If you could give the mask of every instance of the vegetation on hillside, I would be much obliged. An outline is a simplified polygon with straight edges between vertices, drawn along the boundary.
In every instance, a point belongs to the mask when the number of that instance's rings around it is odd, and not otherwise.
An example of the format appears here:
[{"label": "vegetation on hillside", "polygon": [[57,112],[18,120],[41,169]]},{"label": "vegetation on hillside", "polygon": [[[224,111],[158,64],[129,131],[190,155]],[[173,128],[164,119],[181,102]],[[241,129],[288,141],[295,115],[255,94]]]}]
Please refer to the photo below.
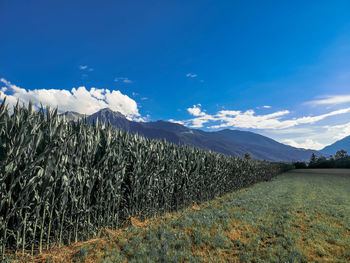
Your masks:
[{"label": "vegetation on hillside", "polygon": [[116,229],[131,216],[148,217],[178,209],[196,202],[202,202],[264,180],[268,180],[280,173],[283,169],[281,164],[232,157],[184,146],[178,146],[161,141],[153,140],[112,129],[110,125],[106,127],[97,122],[91,125],[84,119],[77,122],[67,122],[57,115],[57,109],[53,111],[48,108],[35,111],[31,102],[28,107],[16,105],[11,115],[4,100],[0,106],[0,242],[3,257],[10,250],[22,250],[23,254],[29,251],[33,254],[37,250],[42,251],[55,244],[67,244],[95,237],[102,228]]}]

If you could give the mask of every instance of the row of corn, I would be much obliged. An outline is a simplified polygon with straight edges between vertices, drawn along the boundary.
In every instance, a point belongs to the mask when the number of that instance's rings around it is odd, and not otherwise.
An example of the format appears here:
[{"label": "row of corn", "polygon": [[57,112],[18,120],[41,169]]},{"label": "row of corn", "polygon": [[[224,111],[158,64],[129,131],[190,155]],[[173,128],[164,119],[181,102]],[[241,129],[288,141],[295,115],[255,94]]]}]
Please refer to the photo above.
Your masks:
[{"label": "row of corn", "polygon": [[148,217],[177,209],[193,203],[207,200],[263,180],[267,180],[281,172],[281,165],[265,162],[231,157],[185,146],[179,146],[162,141],[152,140],[133,134],[129,134],[97,122],[91,125],[84,119],[77,122],[69,122],[48,107],[35,110],[31,102],[27,107],[18,104],[9,111],[5,98],[0,107],[0,244],[3,257],[8,251],[17,250],[34,253],[47,249],[54,244],[68,244],[94,237],[105,227],[116,229],[130,216]]}]

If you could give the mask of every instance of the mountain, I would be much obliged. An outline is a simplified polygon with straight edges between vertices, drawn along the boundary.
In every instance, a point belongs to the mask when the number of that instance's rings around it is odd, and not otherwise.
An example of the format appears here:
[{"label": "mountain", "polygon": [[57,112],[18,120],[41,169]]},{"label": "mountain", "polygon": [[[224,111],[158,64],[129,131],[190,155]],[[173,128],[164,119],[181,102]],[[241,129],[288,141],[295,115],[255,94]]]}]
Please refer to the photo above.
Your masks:
[{"label": "mountain", "polygon": [[61,116],[65,116],[66,120],[71,121],[69,120],[77,121],[79,119],[84,117],[86,115],[75,112],[71,111],[68,111],[62,114],[59,115]]},{"label": "mountain", "polygon": [[245,153],[250,152],[253,158],[271,161],[308,161],[312,153],[319,155],[321,154],[315,151],[295,148],[278,142],[272,139],[252,132],[226,129],[214,132],[208,132],[201,130],[188,128],[182,125],[161,120],[153,122],[137,122],[128,120],[125,116],[118,112],[106,108],[86,117],[90,123],[98,119],[99,122],[106,123],[109,121],[113,127],[133,133],[137,133],[146,137],[154,139],[165,139],[169,142],[175,143],[181,145],[188,145],[193,147],[197,147],[233,156],[244,156]]},{"label": "mountain", "polygon": [[125,130],[130,130],[128,129],[129,125],[129,120],[127,120],[125,116],[119,112],[117,112],[113,111],[108,108],[105,108],[87,117],[87,120],[91,123],[97,120],[102,123],[106,123],[110,122],[110,124],[114,127],[121,127]]},{"label": "mountain", "polygon": [[350,136],[348,136],[344,138],[340,140],[339,140],[332,144],[328,146],[327,146],[321,150],[319,151],[324,154],[335,155],[335,154],[337,151],[342,149],[350,153]]}]

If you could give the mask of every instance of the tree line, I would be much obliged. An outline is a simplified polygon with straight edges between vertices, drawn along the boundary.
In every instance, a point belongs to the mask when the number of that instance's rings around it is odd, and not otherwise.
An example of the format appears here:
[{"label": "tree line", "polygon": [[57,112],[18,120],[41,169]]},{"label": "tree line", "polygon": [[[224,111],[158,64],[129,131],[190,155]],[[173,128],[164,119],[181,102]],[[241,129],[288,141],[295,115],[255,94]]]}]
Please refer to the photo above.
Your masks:
[{"label": "tree line", "polygon": [[312,153],[311,157],[309,162],[295,162],[293,163],[296,169],[315,168],[350,168],[350,157],[346,151],[342,149],[342,150],[337,151],[335,155],[334,156],[332,155],[327,158],[328,157],[322,156],[318,156],[317,157],[315,153]]}]

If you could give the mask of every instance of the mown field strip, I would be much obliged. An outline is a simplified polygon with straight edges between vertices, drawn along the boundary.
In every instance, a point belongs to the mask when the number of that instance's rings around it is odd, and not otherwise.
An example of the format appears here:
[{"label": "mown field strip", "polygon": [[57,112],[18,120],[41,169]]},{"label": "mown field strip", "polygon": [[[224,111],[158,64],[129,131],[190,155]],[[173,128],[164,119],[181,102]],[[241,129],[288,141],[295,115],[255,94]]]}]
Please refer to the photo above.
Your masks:
[{"label": "mown field strip", "polygon": [[253,186],[199,205],[195,205],[177,213],[168,214],[142,222],[131,217],[131,226],[116,232],[105,230],[102,237],[68,247],[54,249],[35,258],[34,262],[105,262],[350,262],[350,170],[342,169],[325,170],[296,170],[285,173],[269,182],[259,183]]}]

